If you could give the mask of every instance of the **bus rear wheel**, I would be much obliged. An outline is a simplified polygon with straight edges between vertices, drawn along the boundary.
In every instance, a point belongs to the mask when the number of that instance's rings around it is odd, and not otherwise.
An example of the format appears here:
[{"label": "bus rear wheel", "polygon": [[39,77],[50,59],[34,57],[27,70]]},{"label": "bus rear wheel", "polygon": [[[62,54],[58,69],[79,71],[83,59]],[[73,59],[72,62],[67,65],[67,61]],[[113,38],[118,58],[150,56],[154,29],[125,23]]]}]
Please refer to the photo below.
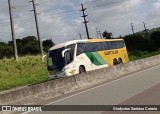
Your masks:
[{"label": "bus rear wheel", "polygon": [[118,59],[118,64],[123,64],[123,62],[121,58]]},{"label": "bus rear wheel", "polygon": [[117,65],[118,63],[117,59],[114,59],[113,61],[113,65]]},{"label": "bus rear wheel", "polygon": [[79,69],[79,74],[87,73],[86,72],[85,67],[84,66],[80,66]]}]

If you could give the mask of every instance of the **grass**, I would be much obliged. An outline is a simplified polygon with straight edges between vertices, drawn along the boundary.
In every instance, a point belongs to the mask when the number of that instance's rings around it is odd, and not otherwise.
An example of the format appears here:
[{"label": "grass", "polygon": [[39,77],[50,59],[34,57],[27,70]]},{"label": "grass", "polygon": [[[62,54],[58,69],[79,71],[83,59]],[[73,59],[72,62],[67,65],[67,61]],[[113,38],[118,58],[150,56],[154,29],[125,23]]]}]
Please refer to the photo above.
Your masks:
[{"label": "grass", "polygon": [[160,49],[158,50],[153,52],[149,52],[145,51],[144,52],[140,51],[133,52],[129,52],[129,57],[130,61],[141,59],[153,56],[158,55],[160,54]]},{"label": "grass", "polygon": [[6,90],[17,87],[24,86],[30,84],[37,83],[43,81],[47,79],[47,74],[46,63],[43,63],[40,56],[28,56],[24,57],[21,57],[17,63],[14,59],[6,59],[0,60],[0,91]]},{"label": "grass", "polygon": [[[25,56],[27,57],[23,57],[19,58],[19,61],[17,62],[13,59],[6,59],[0,60],[0,91],[8,90],[14,88],[24,86],[31,84],[38,83],[47,80],[47,69],[46,61],[43,63],[40,56]],[[129,57],[130,61],[136,60],[152,56],[160,54],[160,50],[150,53],[146,51],[144,52],[139,51],[133,52],[129,52]]]}]

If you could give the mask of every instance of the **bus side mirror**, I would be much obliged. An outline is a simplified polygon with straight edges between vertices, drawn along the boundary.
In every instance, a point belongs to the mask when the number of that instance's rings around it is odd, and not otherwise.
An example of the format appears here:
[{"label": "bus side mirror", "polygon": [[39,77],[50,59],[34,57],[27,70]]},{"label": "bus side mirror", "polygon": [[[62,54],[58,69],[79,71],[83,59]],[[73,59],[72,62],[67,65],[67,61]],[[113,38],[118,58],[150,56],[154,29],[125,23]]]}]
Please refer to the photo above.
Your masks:
[{"label": "bus side mirror", "polygon": [[69,49],[71,48],[67,49],[66,49],[62,51],[62,57],[64,58],[66,52],[72,49]]}]

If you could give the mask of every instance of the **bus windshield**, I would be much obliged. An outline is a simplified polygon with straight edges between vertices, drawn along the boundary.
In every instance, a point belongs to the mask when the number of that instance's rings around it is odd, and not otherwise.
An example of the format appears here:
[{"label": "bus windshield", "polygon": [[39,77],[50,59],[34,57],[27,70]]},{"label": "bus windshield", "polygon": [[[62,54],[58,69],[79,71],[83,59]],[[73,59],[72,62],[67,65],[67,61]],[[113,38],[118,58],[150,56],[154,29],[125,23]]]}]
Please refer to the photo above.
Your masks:
[{"label": "bus windshield", "polygon": [[52,71],[55,70],[62,70],[64,68],[65,64],[65,59],[66,58],[62,57],[62,51],[66,48],[64,47],[62,48],[60,48],[49,52],[48,57],[48,70]]},{"label": "bus windshield", "polygon": [[[54,70],[58,71],[61,71],[65,66],[66,65],[67,65],[72,62],[74,58],[75,44],[70,44],[72,45],[68,45],[68,46],[57,49],[50,51],[49,50],[48,57],[48,70],[51,71],[56,71]],[[65,56],[63,58],[62,55],[63,50],[65,50],[65,49],[69,49],[69,50],[65,52]]]}]

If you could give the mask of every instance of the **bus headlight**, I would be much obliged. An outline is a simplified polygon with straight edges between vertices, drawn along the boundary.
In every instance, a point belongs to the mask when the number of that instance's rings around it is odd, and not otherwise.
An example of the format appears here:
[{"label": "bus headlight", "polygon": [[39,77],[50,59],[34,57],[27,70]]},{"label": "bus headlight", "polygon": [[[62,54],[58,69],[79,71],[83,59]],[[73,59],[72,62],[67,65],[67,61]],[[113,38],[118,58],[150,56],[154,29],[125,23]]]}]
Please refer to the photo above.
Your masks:
[{"label": "bus headlight", "polygon": [[76,70],[74,70],[76,69],[72,70],[69,72],[73,75],[74,75]]}]

